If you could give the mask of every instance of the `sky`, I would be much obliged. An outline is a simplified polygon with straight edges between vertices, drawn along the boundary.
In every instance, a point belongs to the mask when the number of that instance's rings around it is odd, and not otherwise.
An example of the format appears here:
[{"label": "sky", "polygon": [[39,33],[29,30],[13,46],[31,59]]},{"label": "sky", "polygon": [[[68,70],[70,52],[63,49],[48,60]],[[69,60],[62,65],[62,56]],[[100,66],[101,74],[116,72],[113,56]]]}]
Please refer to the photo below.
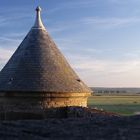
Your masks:
[{"label": "sky", "polygon": [[12,1],[6,0],[0,0],[0,67],[0,71],[12,55],[33,25],[35,20],[35,10],[36,6],[40,5],[42,9],[42,19],[45,26],[50,35],[53,39],[59,48],[65,56],[70,64],[81,78],[88,86],[101,87],[140,87],[140,0],[25,0],[21,1],[17,0]]}]

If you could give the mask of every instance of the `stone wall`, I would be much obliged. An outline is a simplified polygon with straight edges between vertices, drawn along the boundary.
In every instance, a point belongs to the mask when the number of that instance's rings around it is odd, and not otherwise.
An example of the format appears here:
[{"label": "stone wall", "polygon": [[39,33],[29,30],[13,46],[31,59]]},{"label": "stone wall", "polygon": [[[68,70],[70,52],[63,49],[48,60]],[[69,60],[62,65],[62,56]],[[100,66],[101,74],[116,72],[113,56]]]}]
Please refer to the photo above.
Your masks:
[{"label": "stone wall", "polygon": [[[89,95],[90,94],[84,93],[50,93],[46,94],[42,93],[38,94],[36,93],[32,94],[34,93],[2,93],[0,99],[0,119],[8,120],[9,119],[28,118],[46,118],[50,116],[52,116],[51,113],[55,115],[61,116],[60,111],[58,115],[56,108],[67,107],[71,106],[75,106],[86,107],[87,105],[87,99]],[[55,108],[55,114],[53,108]]]}]

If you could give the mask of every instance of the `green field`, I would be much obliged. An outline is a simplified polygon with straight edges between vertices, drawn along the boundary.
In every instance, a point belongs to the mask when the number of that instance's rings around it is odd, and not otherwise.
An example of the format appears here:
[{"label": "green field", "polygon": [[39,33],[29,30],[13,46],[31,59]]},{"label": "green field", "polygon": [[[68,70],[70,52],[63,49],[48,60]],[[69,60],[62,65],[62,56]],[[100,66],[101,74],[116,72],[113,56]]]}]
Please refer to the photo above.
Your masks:
[{"label": "green field", "polygon": [[122,115],[129,115],[140,114],[140,96],[93,96],[88,99],[88,106],[91,107],[95,107],[99,109],[101,109],[112,112],[118,113]]}]

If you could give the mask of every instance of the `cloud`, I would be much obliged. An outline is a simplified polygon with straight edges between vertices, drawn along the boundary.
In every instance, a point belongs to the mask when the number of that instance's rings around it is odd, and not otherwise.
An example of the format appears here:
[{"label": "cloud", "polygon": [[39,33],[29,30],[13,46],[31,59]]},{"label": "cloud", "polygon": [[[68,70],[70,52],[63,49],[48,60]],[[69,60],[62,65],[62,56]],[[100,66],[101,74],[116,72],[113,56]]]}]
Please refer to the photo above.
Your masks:
[{"label": "cloud", "polygon": [[77,1],[67,2],[61,5],[66,8],[76,8],[87,7],[91,7],[95,6],[95,2],[93,0],[89,0],[83,1],[84,0],[79,0],[76,2]]},{"label": "cloud", "polygon": [[[19,32],[21,33],[17,32],[9,32],[11,33],[6,33],[2,35],[4,36],[0,36],[0,40],[6,41],[19,42],[24,38],[27,33],[28,32]],[[22,39],[21,40],[21,38],[22,38]]]},{"label": "cloud", "polygon": [[127,4],[139,2],[139,0],[108,0],[108,2],[116,4]]},{"label": "cloud", "polygon": [[9,59],[12,54],[14,50],[10,49],[12,50],[0,48],[0,62],[4,61],[8,61],[6,60]]},{"label": "cloud", "polygon": [[6,37],[0,37],[0,41],[6,41],[13,42],[17,42],[17,39],[14,39]]},{"label": "cloud", "polygon": [[19,39],[15,39],[13,36],[13,38],[2,36],[0,38],[0,49],[3,49],[3,51],[6,50],[15,50],[21,42],[21,40]]},{"label": "cloud", "polygon": [[[14,40],[14,36],[12,36],[13,38],[9,37],[12,35],[10,33],[9,35],[5,36],[0,36],[0,69],[5,65],[8,60],[12,55],[16,49],[19,44],[20,44],[21,40],[19,39],[15,39]],[[18,34],[12,34],[15,35],[15,36]]]},{"label": "cloud", "polygon": [[8,19],[1,16],[0,17],[0,26],[3,26],[7,20]]},{"label": "cloud", "polygon": [[85,31],[94,29],[98,30],[99,29],[112,29],[121,28],[125,27],[126,28],[130,26],[134,26],[135,25],[140,24],[140,17],[122,17],[124,18],[116,17],[85,17],[83,18],[82,18],[70,21],[65,21],[55,22],[52,26],[48,28],[48,31],[53,34],[60,32],[68,31],[70,31],[68,32],[73,31],[80,29],[81,31]]},{"label": "cloud", "polygon": [[6,49],[0,48],[0,69],[2,69],[2,68],[6,63],[8,60],[12,55],[15,50],[16,49]]},{"label": "cloud", "polygon": [[[9,28],[10,26],[14,26],[15,30],[16,30],[22,21],[29,20],[33,17],[33,14],[28,14],[30,13],[28,7],[27,9],[22,7],[18,8],[11,8],[13,7],[6,9],[6,10],[1,7],[0,8],[0,12],[1,10],[0,17],[0,27],[4,28],[3,27]],[[20,14],[19,12],[20,10]]]},{"label": "cloud", "polygon": [[56,12],[60,10],[68,9],[83,8],[95,7],[95,1],[91,0],[85,0],[87,1],[83,0],[79,0],[75,1],[76,0],[72,1],[67,1],[63,3],[60,3],[58,7],[58,4],[57,7],[54,8],[49,10],[48,13],[50,14]]},{"label": "cloud", "polygon": [[81,23],[88,25],[93,25],[93,27],[97,28],[95,27],[110,28],[123,27],[128,25],[132,25],[138,23],[140,23],[140,18],[138,17],[121,18],[111,17],[107,18],[97,17],[87,17],[89,18],[85,18],[81,20]]},{"label": "cloud", "polygon": [[117,61],[105,59],[99,59],[93,58],[89,56],[76,55],[72,54],[74,55],[68,56],[68,59],[72,67],[75,69],[82,79],[83,80],[90,86],[106,86],[111,87],[109,86],[116,87],[126,87],[124,86],[133,87],[139,87],[139,83],[140,75],[139,70],[140,72],[140,57],[137,59],[132,59],[130,58],[126,60],[127,59],[122,59],[122,61]]}]

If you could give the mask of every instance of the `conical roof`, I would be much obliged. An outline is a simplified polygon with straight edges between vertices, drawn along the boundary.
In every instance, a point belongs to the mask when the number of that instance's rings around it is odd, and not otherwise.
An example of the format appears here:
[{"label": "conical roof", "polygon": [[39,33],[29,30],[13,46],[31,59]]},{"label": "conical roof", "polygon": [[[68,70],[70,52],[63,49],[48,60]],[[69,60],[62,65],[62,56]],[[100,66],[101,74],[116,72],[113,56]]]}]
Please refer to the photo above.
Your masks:
[{"label": "conical roof", "polygon": [[0,75],[0,91],[7,92],[58,92],[56,93],[63,92],[72,92],[77,93],[86,92],[90,92],[89,88],[81,81],[77,75],[70,66],[66,60],[48,34],[41,20],[40,15],[41,8],[37,6],[36,11],[37,15],[36,16],[36,20],[34,25],[29,32],[25,38],[19,46],[13,55],[3,69],[1,70]]}]

